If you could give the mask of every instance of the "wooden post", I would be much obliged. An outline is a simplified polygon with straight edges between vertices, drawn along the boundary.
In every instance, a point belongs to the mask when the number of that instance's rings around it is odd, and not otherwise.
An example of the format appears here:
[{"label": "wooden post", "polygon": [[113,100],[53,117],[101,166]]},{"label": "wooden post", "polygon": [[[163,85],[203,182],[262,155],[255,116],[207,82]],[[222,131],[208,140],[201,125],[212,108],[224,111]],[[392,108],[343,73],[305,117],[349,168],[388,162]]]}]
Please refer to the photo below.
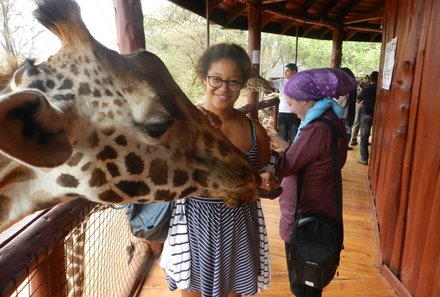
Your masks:
[{"label": "wooden post", "polygon": [[[260,70],[260,58],[261,36],[261,0],[254,0],[249,2],[249,8],[248,27],[249,25],[248,34],[248,53],[251,59],[252,66],[254,70],[258,75]],[[258,118],[258,110],[259,92],[254,92],[248,91],[247,99],[248,103],[253,105],[254,109],[250,113],[251,117],[255,119]]]},{"label": "wooden post", "polygon": [[332,60],[331,67],[334,68],[339,68],[341,67],[342,55],[343,33],[343,28],[341,27],[337,27],[333,29],[333,33],[332,54]]},{"label": "wooden post", "polygon": [[145,37],[143,25],[143,17],[142,8],[140,0],[113,0],[114,4],[118,44],[119,50],[121,54],[128,54],[140,48],[145,48]]}]

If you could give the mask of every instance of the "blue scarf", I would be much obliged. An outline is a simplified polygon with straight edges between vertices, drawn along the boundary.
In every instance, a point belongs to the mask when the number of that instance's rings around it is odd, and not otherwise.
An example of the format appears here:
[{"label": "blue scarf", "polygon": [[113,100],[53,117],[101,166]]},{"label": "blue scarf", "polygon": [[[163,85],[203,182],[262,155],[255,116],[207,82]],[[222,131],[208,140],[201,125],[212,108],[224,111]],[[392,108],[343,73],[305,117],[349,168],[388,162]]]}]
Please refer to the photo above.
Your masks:
[{"label": "blue scarf", "polygon": [[305,118],[301,123],[298,128],[298,131],[294,139],[294,141],[296,140],[300,133],[303,128],[309,123],[317,118],[321,117],[325,111],[326,111],[330,108],[331,108],[338,118],[342,118],[344,111],[344,109],[334,100],[330,98],[327,97],[315,102],[315,105],[307,111]]}]

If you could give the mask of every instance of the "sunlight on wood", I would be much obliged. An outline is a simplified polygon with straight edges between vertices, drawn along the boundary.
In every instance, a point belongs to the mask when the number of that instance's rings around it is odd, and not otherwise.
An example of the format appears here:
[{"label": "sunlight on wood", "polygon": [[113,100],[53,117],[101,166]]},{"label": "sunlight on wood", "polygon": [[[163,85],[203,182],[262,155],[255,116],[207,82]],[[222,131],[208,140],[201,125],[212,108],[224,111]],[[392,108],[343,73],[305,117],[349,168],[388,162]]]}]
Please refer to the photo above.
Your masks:
[{"label": "sunlight on wood", "polygon": [[[348,152],[348,160],[343,170],[345,238],[344,243],[345,247],[341,254],[341,261],[336,275],[332,282],[324,289],[323,297],[393,297],[398,296],[381,275],[379,271],[380,266],[376,238],[373,204],[369,192],[367,182],[367,173],[368,167],[356,162],[359,157],[359,147],[355,145],[354,150]],[[279,200],[263,200],[263,207],[269,236],[272,278],[269,288],[261,292],[258,296],[284,297],[291,296],[285,260],[284,245],[278,234],[279,208]],[[180,296],[180,291],[170,292],[165,281],[165,274],[158,264],[158,260],[156,260],[139,296],[143,297],[152,296],[158,297],[173,296]]]}]

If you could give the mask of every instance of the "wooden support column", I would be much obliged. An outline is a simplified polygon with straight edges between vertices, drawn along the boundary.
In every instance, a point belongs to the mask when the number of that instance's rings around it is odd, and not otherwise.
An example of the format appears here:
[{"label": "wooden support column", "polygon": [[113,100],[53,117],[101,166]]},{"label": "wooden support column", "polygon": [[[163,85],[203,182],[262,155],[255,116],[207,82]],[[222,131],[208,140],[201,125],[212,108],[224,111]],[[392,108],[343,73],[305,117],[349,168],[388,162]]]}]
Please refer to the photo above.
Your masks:
[{"label": "wooden support column", "polygon": [[342,55],[343,35],[343,28],[341,27],[335,27],[332,32],[333,32],[332,53],[332,58],[331,67],[334,68],[339,68],[341,67]]},{"label": "wooden support column", "polygon": [[[121,54],[127,54],[141,48],[145,49],[146,44],[143,23],[143,15],[141,1],[139,0],[113,0],[114,2],[116,25],[117,30],[118,46]],[[159,242],[147,242],[151,250],[155,256],[159,256],[163,248],[163,244]]]},{"label": "wooden support column", "polygon": [[118,43],[119,50],[121,54],[128,54],[140,48],[145,48],[145,37],[143,25],[143,16],[141,2],[140,0],[113,0],[115,11],[116,26]]},{"label": "wooden support column", "polygon": [[[253,0],[248,2],[249,8],[249,13],[248,22],[249,26],[248,31],[248,53],[251,59],[252,66],[254,70],[258,75],[260,71],[260,58],[261,36],[261,0]],[[254,107],[250,113],[251,117],[255,119],[258,118],[258,112],[259,92],[254,92],[248,91],[247,99],[248,103],[253,105]]]}]

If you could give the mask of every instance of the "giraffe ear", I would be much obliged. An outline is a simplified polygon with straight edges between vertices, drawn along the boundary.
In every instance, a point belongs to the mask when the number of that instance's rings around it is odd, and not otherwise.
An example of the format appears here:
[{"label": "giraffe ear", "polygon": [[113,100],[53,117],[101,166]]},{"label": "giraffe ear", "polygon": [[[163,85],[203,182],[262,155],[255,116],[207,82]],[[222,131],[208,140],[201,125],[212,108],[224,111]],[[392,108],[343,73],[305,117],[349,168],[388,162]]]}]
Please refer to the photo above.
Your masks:
[{"label": "giraffe ear", "polygon": [[13,158],[33,166],[40,167],[55,167],[61,165],[69,159],[73,150],[64,130],[55,128],[63,125],[58,124],[64,121],[62,112],[52,106],[47,100],[41,92],[30,90],[13,93],[0,97],[0,150]]}]

